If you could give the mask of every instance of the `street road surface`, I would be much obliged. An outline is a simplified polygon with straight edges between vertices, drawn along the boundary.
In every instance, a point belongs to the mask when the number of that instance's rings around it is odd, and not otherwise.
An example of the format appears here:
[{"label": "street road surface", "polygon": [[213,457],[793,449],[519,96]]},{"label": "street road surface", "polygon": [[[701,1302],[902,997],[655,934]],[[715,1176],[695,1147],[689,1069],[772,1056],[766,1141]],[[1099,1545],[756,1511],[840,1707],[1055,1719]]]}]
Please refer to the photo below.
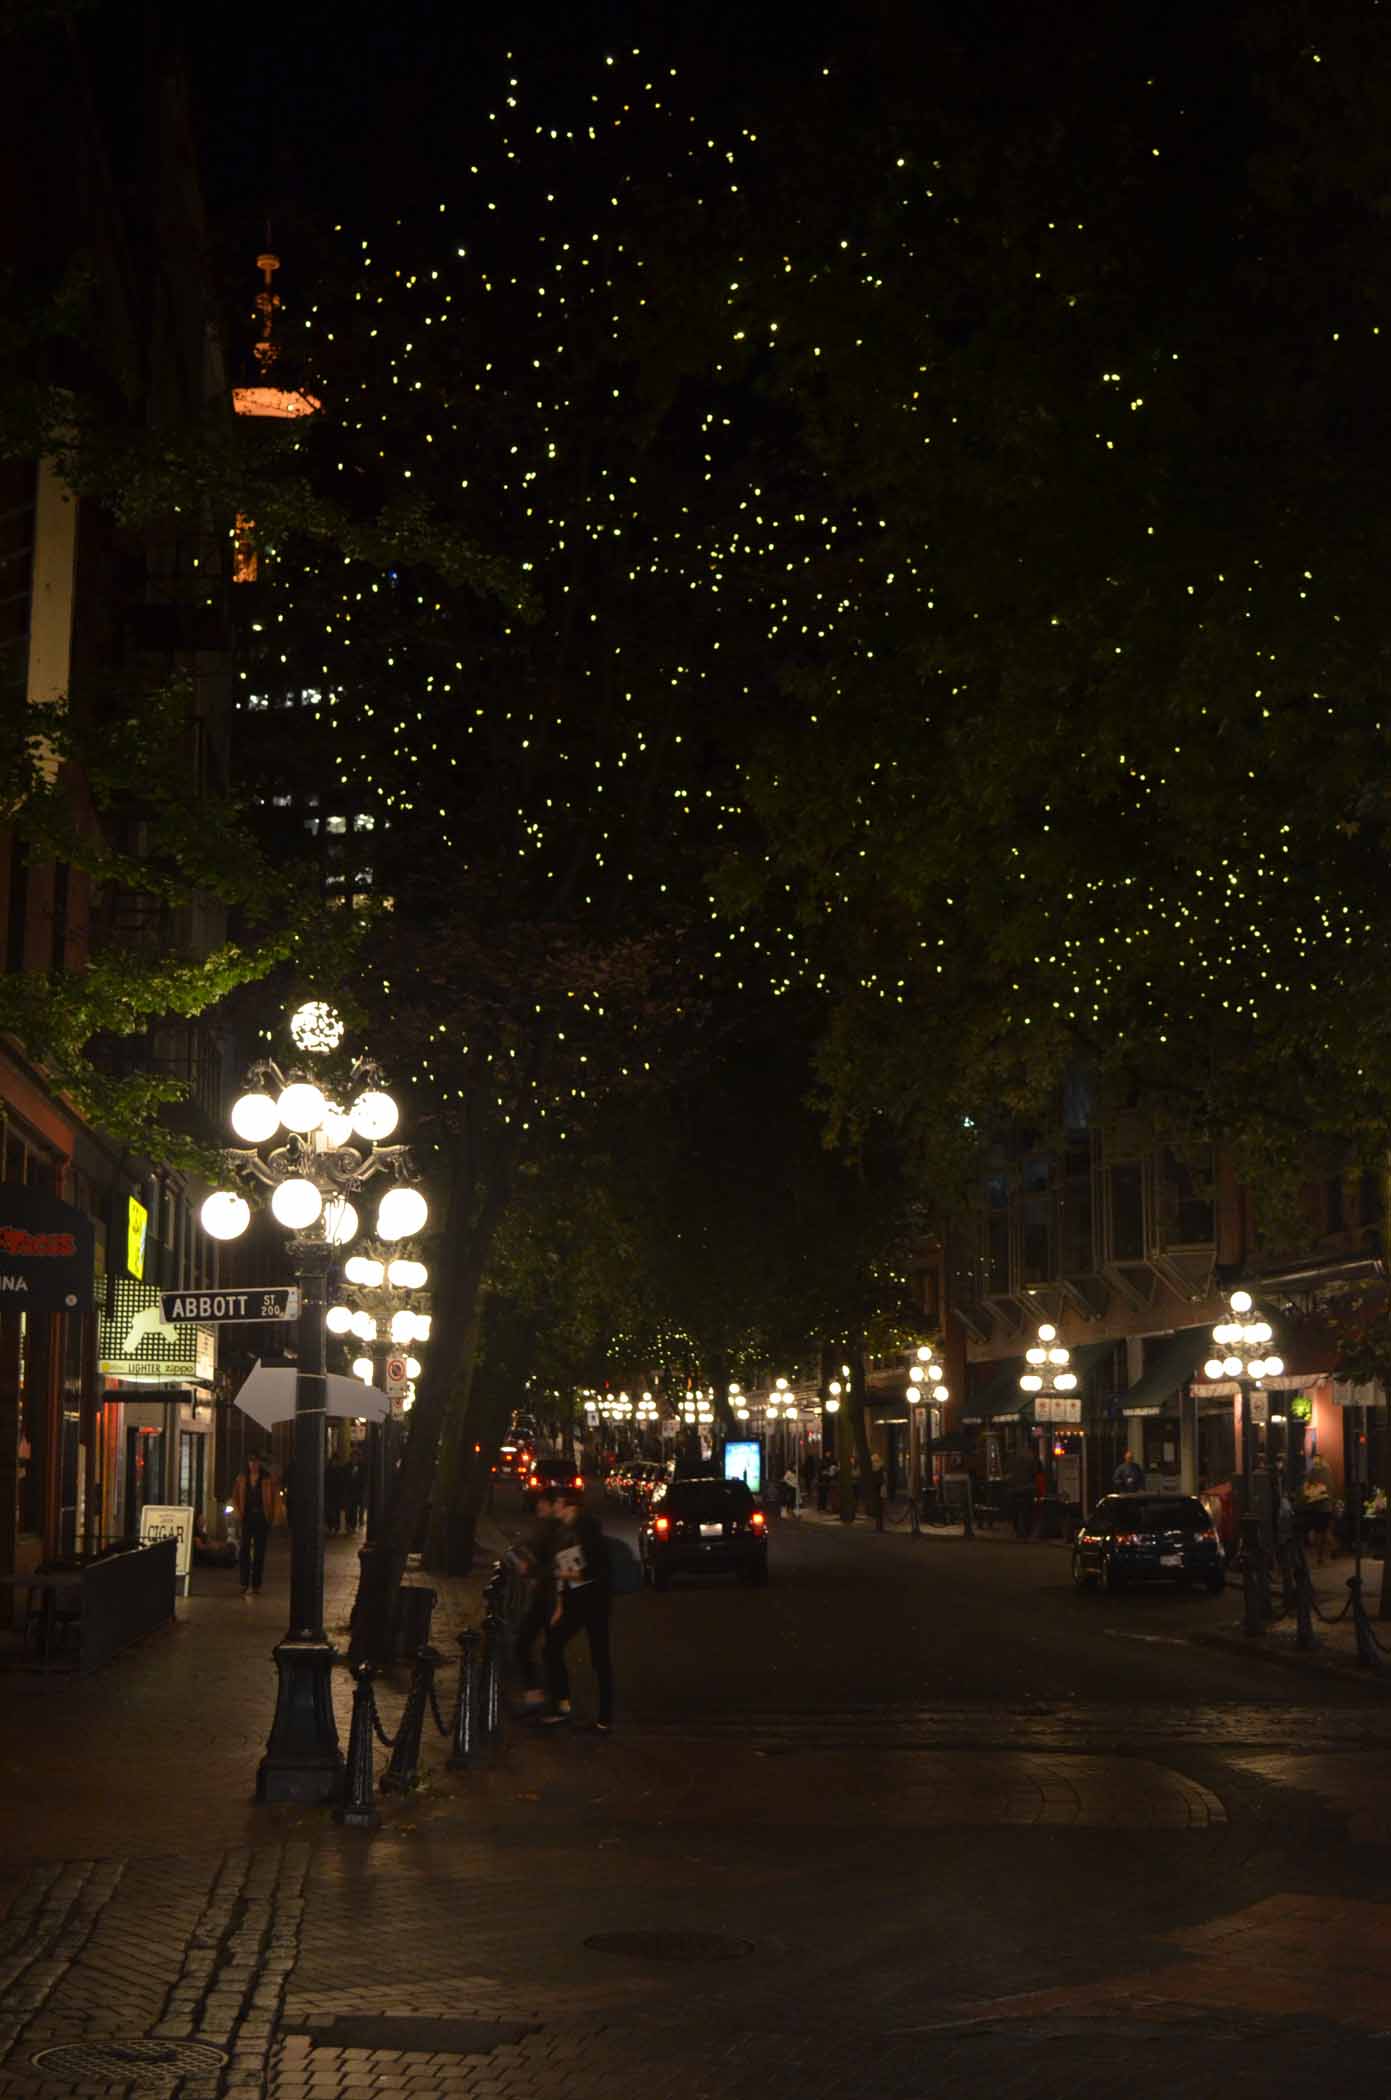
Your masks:
[{"label": "street road surface", "polygon": [[[253,1810],[245,1801],[270,1704],[268,1648],[283,1628],[283,1588],[251,1610],[207,1572],[178,1632],[84,1684],[31,1684],[0,1713],[6,1938],[0,1935],[0,2095],[72,2092],[32,2061],[46,2048],[121,2034],[220,2050],[225,2061],[162,2088],[190,2095],[469,2094],[482,2100],[958,2096],[1260,2100],[1306,2094],[1383,2100],[1391,2081],[1391,1699],[1384,1685],[1314,1667],[1290,1669],[1229,1645],[1237,1595],[1076,1596],[1057,1548],[844,1529],[807,1519],[775,1527],[768,1589],[690,1582],[615,1605],[620,1727],[610,1740],[578,1726],[594,1708],[587,1668],[575,1670],[576,1726],[544,1732],[515,1724],[493,1770],[449,1776],[435,1747],[429,1790],[388,1810],[375,1839],[338,1831],[317,1813]],[[434,1638],[446,1650],[476,1585],[444,1599]],[[329,1544],[338,1611],[350,1597],[352,1543]],[[152,2091],[87,2076],[84,2092]],[[404,1683],[391,1679],[381,1703],[394,1720]]]}]

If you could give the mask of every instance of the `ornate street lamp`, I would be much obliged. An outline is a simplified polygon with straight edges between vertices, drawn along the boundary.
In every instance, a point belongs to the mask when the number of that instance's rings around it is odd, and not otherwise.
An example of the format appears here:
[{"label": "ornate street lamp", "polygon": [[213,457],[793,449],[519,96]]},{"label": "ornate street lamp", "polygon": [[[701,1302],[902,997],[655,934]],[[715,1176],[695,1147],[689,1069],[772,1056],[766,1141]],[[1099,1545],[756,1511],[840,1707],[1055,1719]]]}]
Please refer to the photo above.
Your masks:
[{"label": "ornate street lamp", "polygon": [[[379,1175],[393,1178],[378,1207],[377,1236],[391,1240],[421,1228],[429,1211],[419,1191],[404,1185],[411,1168],[406,1147],[381,1143],[395,1130],[400,1115],[373,1061],[360,1059],[349,1077],[347,1110],[333,1103],[303,1069],[283,1070],[270,1058],[251,1068],[248,1089],[232,1107],[230,1122],[241,1143],[224,1154],[235,1174],[268,1190],[270,1212],[290,1233],[300,1292],[291,1474],[292,1544],[289,1628],[274,1653],[279,1675],[275,1715],[257,1779],[257,1797],[267,1802],[332,1800],[341,1790],[343,1764],[330,1694],[334,1651],[324,1629],[325,1300],[327,1272],[335,1250],[351,1242],[360,1224],[355,1198]],[[336,1016],[319,1002],[309,1002],[292,1017],[291,1034],[307,1055],[328,1055],[342,1035]],[[237,1189],[210,1194],[200,1212],[204,1229],[221,1241],[239,1237],[250,1221],[250,1207]]]},{"label": "ornate street lamp", "polygon": [[910,1474],[909,1485],[913,1527],[916,1532],[919,1525],[923,1484],[923,1406],[928,1403],[936,1410],[943,1408],[950,1397],[943,1368],[931,1347],[921,1346],[916,1351],[916,1361],[908,1371]]},{"label": "ornate street lamp", "polygon": [[[396,1243],[386,1242],[353,1253],[343,1265],[343,1282],[348,1302],[330,1307],[327,1317],[328,1332],[344,1336],[350,1333],[371,1346],[369,1379],[384,1387],[387,1356],[429,1341],[433,1319],[418,1298],[429,1284],[429,1270],[409,1249],[398,1253]],[[391,1469],[392,1437],[399,1426],[394,1412],[386,1422],[369,1422],[367,1524],[364,1554],[370,1557],[376,1547]],[[408,1410],[414,1399],[411,1358],[407,1358],[408,1381],[402,1413]]]},{"label": "ornate street lamp", "polygon": [[1214,1352],[1203,1368],[1208,1381],[1226,1380],[1236,1383],[1240,1397],[1243,1573],[1243,1630],[1249,1637],[1264,1634],[1268,1616],[1266,1581],[1266,1526],[1256,1512],[1254,1489],[1252,1395],[1265,1379],[1283,1375],[1284,1361],[1269,1350],[1275,1336],[1271,1324],[1255,1312],[1251,1292],[1239,1288],[1228,1295],[1230,1317],[1212,1326]]},{"label": "ornate street lamp", "polygon": [[[1049,1322],[1038,1327],[1036,1343],[1025,1352],[1030,1369],[1020,1376],[1019,1384],[1022,1391],[1035,1397],[1035,1421],[1056,1422],[1070,1417],[1079,1379],[1071,1367],[1071,1350],[1059,1343],[1056,1328]],[[1056,1490],[1056,1469],[1053,1451],[1053,1437],[1050,1430],[1046,1443],[1046,1475],[1050,1490]],[[1076,1418],[1080,1421],[1080,1406],[1078,1402]]]}]

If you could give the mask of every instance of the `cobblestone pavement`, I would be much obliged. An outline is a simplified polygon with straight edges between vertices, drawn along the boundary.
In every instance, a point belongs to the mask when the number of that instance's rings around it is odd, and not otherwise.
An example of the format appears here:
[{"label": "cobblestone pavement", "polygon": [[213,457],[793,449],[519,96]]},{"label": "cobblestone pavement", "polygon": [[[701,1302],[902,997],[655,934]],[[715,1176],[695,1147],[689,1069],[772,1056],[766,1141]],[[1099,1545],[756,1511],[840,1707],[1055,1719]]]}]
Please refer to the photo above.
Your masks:
[{"label": "cobblestone pavement", "polygon": [[[614,1737],[513,1727],[489,1768],[451,1776],[434,1746],[425,1789],[385,1808],[378,1836],[340,1830],[319,1812],[252,1809],[247,1800],[271,1705],[267,1649],[283,1621],[283,1591],[250,1608],[208,1586],[170,1634],[86,1683],[31,1680],[0,1712],[7,1799],[0,1867],[0,2098],[81,2094],[190,2100],[459,2094],[479,2099],[823,2100],[821,2096],[1130,2096],[1138,2077],[1164,2100],[1386,2094],[1391,2077],[1391,1789],[1386,1780],[1391,1704],[1360,1683],[1296,1677],[1186,1643],[1188,1599],[1139,1610],[1131,1626],[1038,1582],[1042,1556],[946,1549],[893,1574],[867,1527],[849,1540],[812,1526],[774,1541],[776,1613],[760,1593],[688,1588],[620,1605],[619,1660],[630,1717]],[[912,1641],[940,1659],[954,1692],[936,1703],[897,1658]],[[477,1583],[443,1586],[436,1641],[476,1611]],[[341,1615],[353,1569],[350,1547],[330,1549],[331,1592]]]}]

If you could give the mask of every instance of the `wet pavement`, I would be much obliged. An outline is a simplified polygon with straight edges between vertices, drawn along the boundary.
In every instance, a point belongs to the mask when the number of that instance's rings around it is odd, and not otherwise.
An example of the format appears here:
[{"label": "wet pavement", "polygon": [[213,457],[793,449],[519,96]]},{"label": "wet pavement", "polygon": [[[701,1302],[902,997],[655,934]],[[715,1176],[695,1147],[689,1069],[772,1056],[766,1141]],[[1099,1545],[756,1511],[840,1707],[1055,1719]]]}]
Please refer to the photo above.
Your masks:
[{"label": "wet pavement", "polygon": [[[1234,1597],[1074,1595],[1064,1557],[1044,1549],[783,1523],[766,1592],[695,1582],[616,1604],[621,1726],[614,1737],[513,1727],[489,1769],[451,1776],[435,1741],[426,1789],[385,1809],[377,1837],[340,1831],[319,1812],[257,1809],[247,1801],[274,1690],[266,1651],[280,1629],[284,1592],[249,1608],[210,1576],[168,1634],[88,1682],[0,1682],[0,2100],[22,2094],[465,2095],[510,2100],[638,2092],[684,2100],[879,2095],[1130,2095],[1138,2077],[1157,2096],[1385,2095],[1391,2077],[1391,1699],[1379,1678],[1290,1668],[1211,1640],[1235,1621]],[[439,1645],[476,1609],[477,1584],[445,1587]],[[331,1592],[346,1605],[352,1553],[330,1547]],[[577,1721],[593,1708],[584,1665],[576,1673]]]}]

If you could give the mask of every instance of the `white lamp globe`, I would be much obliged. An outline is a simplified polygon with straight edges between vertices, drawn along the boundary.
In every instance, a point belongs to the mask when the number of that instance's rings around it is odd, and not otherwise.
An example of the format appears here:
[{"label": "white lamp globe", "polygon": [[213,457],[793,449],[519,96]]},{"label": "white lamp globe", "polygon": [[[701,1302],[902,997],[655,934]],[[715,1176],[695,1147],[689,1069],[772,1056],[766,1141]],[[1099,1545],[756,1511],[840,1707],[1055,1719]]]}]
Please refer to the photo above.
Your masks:
[{"label": "white lamp globe", "polygon": [[370,1359],[363,1357],[358,1357],[352,1364],[352,1373],[363,1382],[367,1384],[371,1384],[373,1373],[373,1367]]},{"label": "white lamp globe", "polygon": [[1261,1358],[1255,1358],[1247,1362],[1246,1368],[1248,1376],[1257,1381],[1263,1379],[1267,1372],[1267,1365],[1265,1360]]},{"label": "white lamp globe", "polygon": [[355,1236],[359,1227],[359,1218],[355,1207],[344,1198],[333,1198],[327,1206],[325,1222],[326,1237],[333,1246],[347,1245]]},{"label": "white lamp globe", "polygon": [[353,1133],[352,1116],[330,1101],[326,1106],[321,1128],[328,1149],[337,1150],[347,1145]]},{"label": "white lamp globe", "polygon": [[1231,1293],[1229,1302],[1234,1313],[1243,1315],[1250,1312],[1253,1302],[1251,1292],[1241,1289]]},{"label": "white lamp globe", "polygon": [[415,1314],[415,1331],[416,1339],[423,1342],[430,1338],[432,1323],[432,1315]]},{"label": "white lamp globe", "polygon": [[352,1105],[351,1114],[352,1128],[357,1134],[370,1142],[377,1142],[389,1137],[396,1128],[399,1120],[399,1110],[393,1098],[383,1091],[369,1090],[359,1095]]},{"label": "white lamp globe", "polygon": [[279,1184],[272,1194],[270,1208],[279,1223],[291,1230],[302,1230],[312,1225],[320,1216],[323,1206],[321,1194],[312,1182],[295,1176]]},{"label": "white lamp globe", "polygon": [[839,1398],[832,1396],[827,1399],[825,1403],[825,1411],[829,1414],[834,1414],[838,1412],[842,1403]]},{"label": "white lamp globe", "polygon": [[326,1315],[326,1325],[329,1332],[340,1336],[352,1331],[353,1314],[346,1305],[331,1306]]},{"label": "white lamp globe", "polygon": [[229,1115],[234,1133],[248,1145],[257,1145],[266,1141],[276,1133],[280,1126],[280,1115],[275,1100],[265,1092],[253,1092],[242,1095],[234,1104]]},{"label": "white lamp globe", "polygon": [[1022,1390],[1032,1393],[1040,1391],[1043,1383],[1042,1378],[1036,1373],[1022,1375],[1019,1382]]},{"label": "white lamp globe", "polygon": [[1265,1361],[1264,1376],[1271,1378],[1282,1376],[1285,1368],[1283,1360],[1277,1355],[1268,1357]]},{"label": "white lamp globe", "polygon": [[923,1382],[925,1374],[921,1365],[916,1364],[910,1368],[908,1375],[910,1384],[915,1388],[920,1386]]},{"label": "white lamp globe", "polygon": [[394,1287],[406,1289],[423,1288],[428,1280],[428,1272],[425,1265],[417,1261],[405,1259],[394,1259],[387,1265],[387,1279]]},{"label": "white lamp globe", "polygon": [[201,1208],[200,1217],[203,1228],[213,1239],[227,1241],[237,1238],[245,1231],[250,1220],[250,1209],[245,1199],[234,1191],[223,1190],[212,1193],[205,1200]]},{"label": "white lamp globe", "polygon": [[400,1310],[393,1315],[390,1324],[390,1334],[392,1342],[398,1345],[404,1345],[416,1339],[416,1323],[414,1314],[406,1310]]},{"label": "white lamp globe", "polygon": [[926,1395],[921,1385],[916,1383],[911,1386],[907,1397],[909,1402],[915,1405],[923,1403],[926,1399]]},{"label": "white lamp globe", "polygon": [[421,1375],[422,1367],[420,1362],[415,1356],[407,1356],[406,1363],[408,1377],[413,1380]]},{"label": "white lamp globe", "polygon": [[321,1001],[310,1001],[301,1005],[292,1016],[289,1024],[292,1038],[299,1049],[311,1055],[327,1055],[337,1048],[344,1034],[344,1024],[332,1007]]},{"label": "white lamp globe", "polygon": [[1238,1377],[1242,1374],[1243,1366],[1241,1360],[1233,1356],[1227,1356],[1223,1362],[1223,1372],[1228,1379]]},{"label": "white lamp globe", "polygon": [[1273,1338],[1273,1329],[1269,1322],[1263,1320],[1253,1324],[1251,1331],[1252,1339],[1259,1344],[1268,1344]]},{"label": "white lamp globe", "polygon": [[405,1186],[397,1186],[388,1190],[381,1199],[377,1219],[378,1236],[387,1240],[396,1240],[412,1236],[423,1229],[429,1215],[426,1200],[418,1189]]},{"label": "white lamp globe", "polygon": [[1050,1363],[1057,1365],[1066,1365],[1070,1359],[1070,1351],[1062,1347],[1053,1347],[1048,1350],[1048,1359]]},{"label": "white lamp globe", "polygon": [[749,1417],[749,1410],[746,1405],[740,1404],[735,1406],[734,1413],[737,1419],[741,1421],[747,1421]]},{"label": "white lamp globe", "polygon": [[349,1258],[344,1267],[344,1273],[346,1280],[363,1288],[376,1289],[382,1284],[385,1272],[381,1263],[370,1257],[356,1255]]},{"label": "white lamp globe", "polygon": [[949,1397],[949,1388],[944,1384],[938,1383],[933,1389],[933,1397],[937,1402],[945,1403]]},{"label": "white lamp globe", "polygon": [[931,1348],[927,1346],[920,1346],[916,1352],[918,1361],[925,1364],[932,1362],[933,1353]]},{"label": "white lamp globe", "polygon": [[287,1130],[300,1134],[312,1133],[323,1123],[327,1107],[324,1095],[317,1086],[309,1082],[294,1082],[283,1090],[276,1105],[279,1118]]},{"label": "white lamp globe", "polygon": [[1066,1371],[1059,1374],[1054,1382],[1057,1390],[1066,1392],[1075,1389],[1077,1382],[1076,1374]]},{"label": "white lamp globe", "polygon": [[351,1314],[349,1325],[351,1331],[360,1341],[369,1342],[376,1338],[377,1329],[374,1317],[364,1310],[359,1310]]},{"label": "white lamp globe", "polygon": [[1041,1347],[1032,1347],[1026,1351],[1026,1360],[1031,1364],[1043,1364],[1047,1359],[1047,1351]]},{"label": "white lamp globe", "polygon": [[1204,1375],[1210,1381],[1216,1381],[1224,1378],[1224,1365],[1221,1359],[1211,1358],[1204,1363]]},{"label": "white lamp globe", "polygon": [[1046,1344],[1056,1341],[1056,1328],[1051,1324],[1045,1323],[1040,1325],[1038,1332],[1039,1340]]}]

